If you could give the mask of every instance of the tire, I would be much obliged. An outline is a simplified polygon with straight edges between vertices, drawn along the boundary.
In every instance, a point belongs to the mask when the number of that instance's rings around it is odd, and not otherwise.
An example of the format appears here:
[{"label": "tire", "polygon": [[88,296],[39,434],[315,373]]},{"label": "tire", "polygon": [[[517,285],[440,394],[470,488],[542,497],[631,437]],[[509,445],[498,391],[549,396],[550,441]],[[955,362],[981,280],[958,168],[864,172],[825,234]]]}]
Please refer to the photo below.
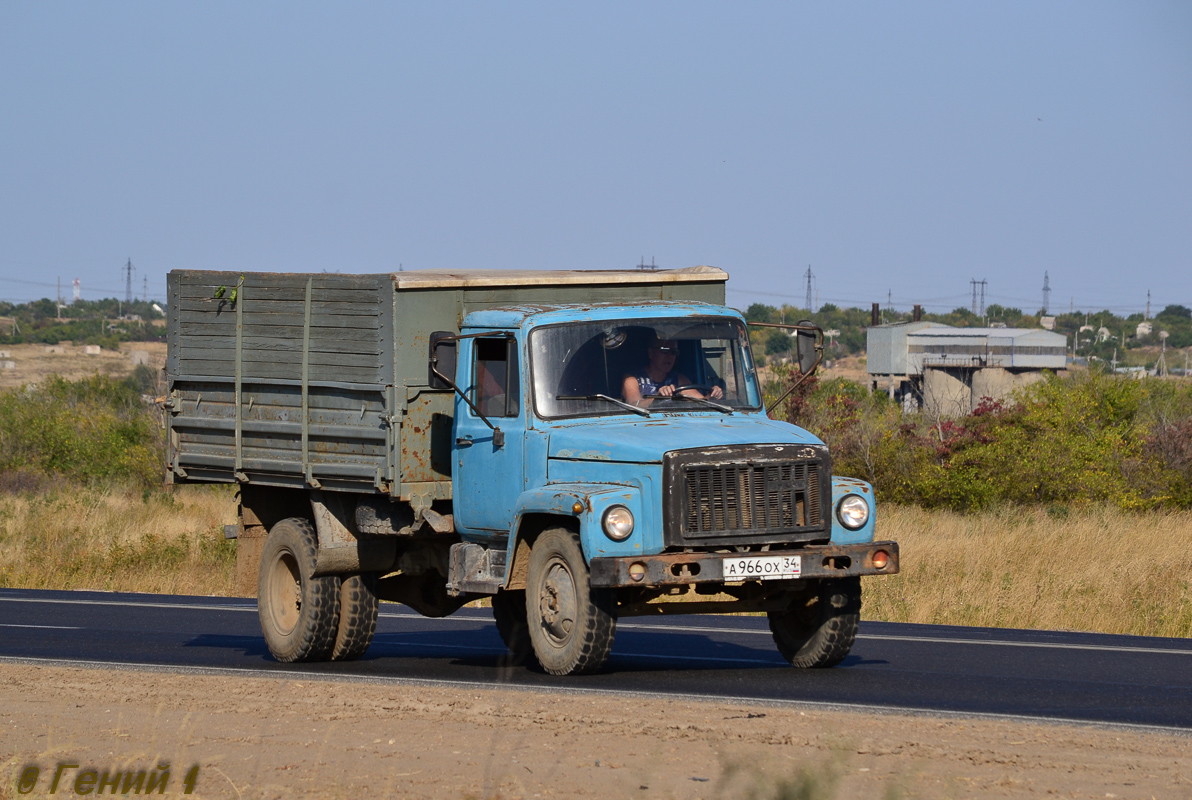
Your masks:
[{"label": "tire", "polygon": [[364,654],[370,645],[376,630],[379,608],[379,600],[377,594],[378,574],[371,572],[341,577],[339,596],[339,618],[335,642],[330,656],[332,661],[344,661],[355,660]]},{"label": "tire", "polygon": [[493,616],[500,636],[510,652],[510,663],[519,666],[535,662],[533,647],[530,637],[527,619],[526,592],[518,590],[507,591],[502,589],[492,599]]},{"label": "tire", "polygon": [[527,597],[527,619],[533,651],[543,669],[553,675],[585,674],[599,670],[606,662],[611,652],[616,627],[615,600],[611,591],[591,589],[589,579],[589,571],[584,560],[578,534],[557,527],[541,533],[532,547],[528,564]]},{"label": "tire", "polygon": [[412,509],[404,503],[395,503],[383,498],[371,497],[363,497],[358,500],[354,515],[357,531],[362,534],[379,535],[396,535],[405,527],[413,524],[414,518]]},{"label": "tire", "polygon": [[779,651],[793,666],[801,668],[825,668],[837,665],[848,655],[857,635],[861,605],[861,589],[859,577],[823,581],[815,593],[796,596],[787,610],[768,613],[770,628]]},{"label": "tire", "polygon": [[312,577],[317,557],[317,536],[311,522],[300,518],[289,518],[276,523],[266,538],[261,556],[258,581],[258,610],[261,627],[270,652],[280,662],[302,662],[326,660],[331,654],[337,635],[340,581],[338,576]]}]

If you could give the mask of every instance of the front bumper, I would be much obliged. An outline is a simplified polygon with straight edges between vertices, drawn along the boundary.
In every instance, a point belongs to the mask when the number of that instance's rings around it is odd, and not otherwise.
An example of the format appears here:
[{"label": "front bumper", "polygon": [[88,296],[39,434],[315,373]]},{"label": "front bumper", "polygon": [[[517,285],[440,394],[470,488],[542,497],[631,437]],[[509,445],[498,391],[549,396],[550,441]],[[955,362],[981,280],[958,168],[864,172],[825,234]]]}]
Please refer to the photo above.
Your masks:
[{"label": "front bumper", "polygon": [[[846,545],[813,545],[794,550],[786,550],[767,553],[686,553],[643,556],[593,558],[590,562],[590,584],[600,588],[667,586],[707,583],[725,583],[721,566],[724,559],[743,556],[800,555],[802,561],[801,576],[789,580],[820,579],[872,575],[889,575],[899,572],[899,548],[895,541]],[[645,573],[641,580],[630,578],[630,567],[636,564],[644,565]],[[886,567],[878,568],[874,563],[874,555],[883,550],[888,556]]]}]

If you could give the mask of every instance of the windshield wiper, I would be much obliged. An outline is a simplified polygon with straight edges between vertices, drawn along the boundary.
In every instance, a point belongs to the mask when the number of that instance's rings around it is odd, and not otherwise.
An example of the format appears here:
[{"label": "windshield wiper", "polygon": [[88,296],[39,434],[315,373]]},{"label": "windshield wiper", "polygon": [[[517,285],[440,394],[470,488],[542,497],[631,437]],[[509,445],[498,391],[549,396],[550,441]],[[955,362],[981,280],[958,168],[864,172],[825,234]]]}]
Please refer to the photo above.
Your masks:
[{"label": "windshield wiper", "polygon": [[731,415],[734,410],[730,407],[717,403],[706,398],[696,397],[680,394],[673,394],[669,396],[659,395],[647,395],[646,397],[656,398],[668,400],[683,400],[697,402],[701,404],[724,412]]},{"label": "windshield wiper", "polygon": [[646,410],[627,403],[605,394],[591,394],[593,395],[575,396],[557,396],[555,400],[582,400],[586,401],[597,400],[604,400],[615,404],[621,407],[638,414],[649,417],[650,413]]}]

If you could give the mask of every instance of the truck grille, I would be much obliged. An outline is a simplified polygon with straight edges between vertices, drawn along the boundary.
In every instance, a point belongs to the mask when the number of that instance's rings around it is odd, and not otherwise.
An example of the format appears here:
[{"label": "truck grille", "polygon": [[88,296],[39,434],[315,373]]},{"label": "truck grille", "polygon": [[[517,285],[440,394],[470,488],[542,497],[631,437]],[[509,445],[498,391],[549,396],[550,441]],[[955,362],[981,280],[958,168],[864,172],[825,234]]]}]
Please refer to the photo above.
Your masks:
[{"label": "truck grille", "polygon": [[668,453],[663,473],[668,497],[665,536],[667,546],[800,542],[828,539],[830,532],[824,509],[824,497],[830,497],[830,469],[826,448],[806,446],[754,445]]},{"label": "truck grille", "polygon": [[750,532],[777,529],[785,530],[821,523],[821,516],[817,466],[805,464],[781,464],[777,465],[739,465],[689,468],[685,475],[685,506],[684,531],[691,537],[732,531]]}]

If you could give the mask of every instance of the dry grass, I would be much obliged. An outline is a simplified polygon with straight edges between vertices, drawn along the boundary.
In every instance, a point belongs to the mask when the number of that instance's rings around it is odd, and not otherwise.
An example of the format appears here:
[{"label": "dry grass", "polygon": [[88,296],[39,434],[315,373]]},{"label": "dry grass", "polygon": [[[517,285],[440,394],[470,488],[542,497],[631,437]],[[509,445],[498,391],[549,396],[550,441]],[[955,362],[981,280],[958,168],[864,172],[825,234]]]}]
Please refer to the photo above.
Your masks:
[{"label": "dry grass", "polygon": [[1108,506],[1076,511],[1011,508],[971,515],[886,506],[879,515],[879,538],[898,540],[901,548],[902,573],[898,576],[865,580],[865,617],[873,620],[1038,629],[1060,629],[1174,637],[1192,637],[1192,574],[1187,556],[1192,549],[1192,512],[1126,513]]},{"label": "dry grass", "polygon": [[215,487],[178,487],[173,493],[159,490],[143,492],[120,489],[51,489],[47,492],[0,495],[0,586],[48,589],[87,589],[206,595],[234,595],[235,543],[223,540],[222,525],[236,520],[236,508],[231,488]]},{"label": "dry grass", "polygon": [[166,358],[166,344],[161,342],[126,342],[120,344],[119,351],[104,349],[97,355],[85,355],[83,345],[61,344],[62,353],[49,353],[45,344],[0,345],[0,349],[11,354],[1,361],[13,361],[14,369],[0,369],[0,388],[14,388],[30,383],[40,383],[50,375],[58,375],[68,380],[76,380],[98,373],[121,377],[131,374],[133,368],[130,362],[130,353],[135,350],[147,351],[150,359],[149,364],[156,373],[164,366]]},{"label": "dry grass", "polygon": [[[1192,550],[1192,512],[1124,513],[1109,506],[1055,514],[1039,509],[1010,508],[973,515],[886,505],[879,516],[879,537],[900,541],[903,573],[893,577],[865,579],[865,618],[875,620],[998,627],[1076,630],[1179,637],[1192,636],[1192,573],[1184,556]],[[89,589],[228,596],[235,594],[235,544],[223,540],[222,525],[235,520],[235,501],[228,487],[178,487],[175,491],[77,490],[51,489],[42,493],[0,494],[0,586],[55,589]]]}]

